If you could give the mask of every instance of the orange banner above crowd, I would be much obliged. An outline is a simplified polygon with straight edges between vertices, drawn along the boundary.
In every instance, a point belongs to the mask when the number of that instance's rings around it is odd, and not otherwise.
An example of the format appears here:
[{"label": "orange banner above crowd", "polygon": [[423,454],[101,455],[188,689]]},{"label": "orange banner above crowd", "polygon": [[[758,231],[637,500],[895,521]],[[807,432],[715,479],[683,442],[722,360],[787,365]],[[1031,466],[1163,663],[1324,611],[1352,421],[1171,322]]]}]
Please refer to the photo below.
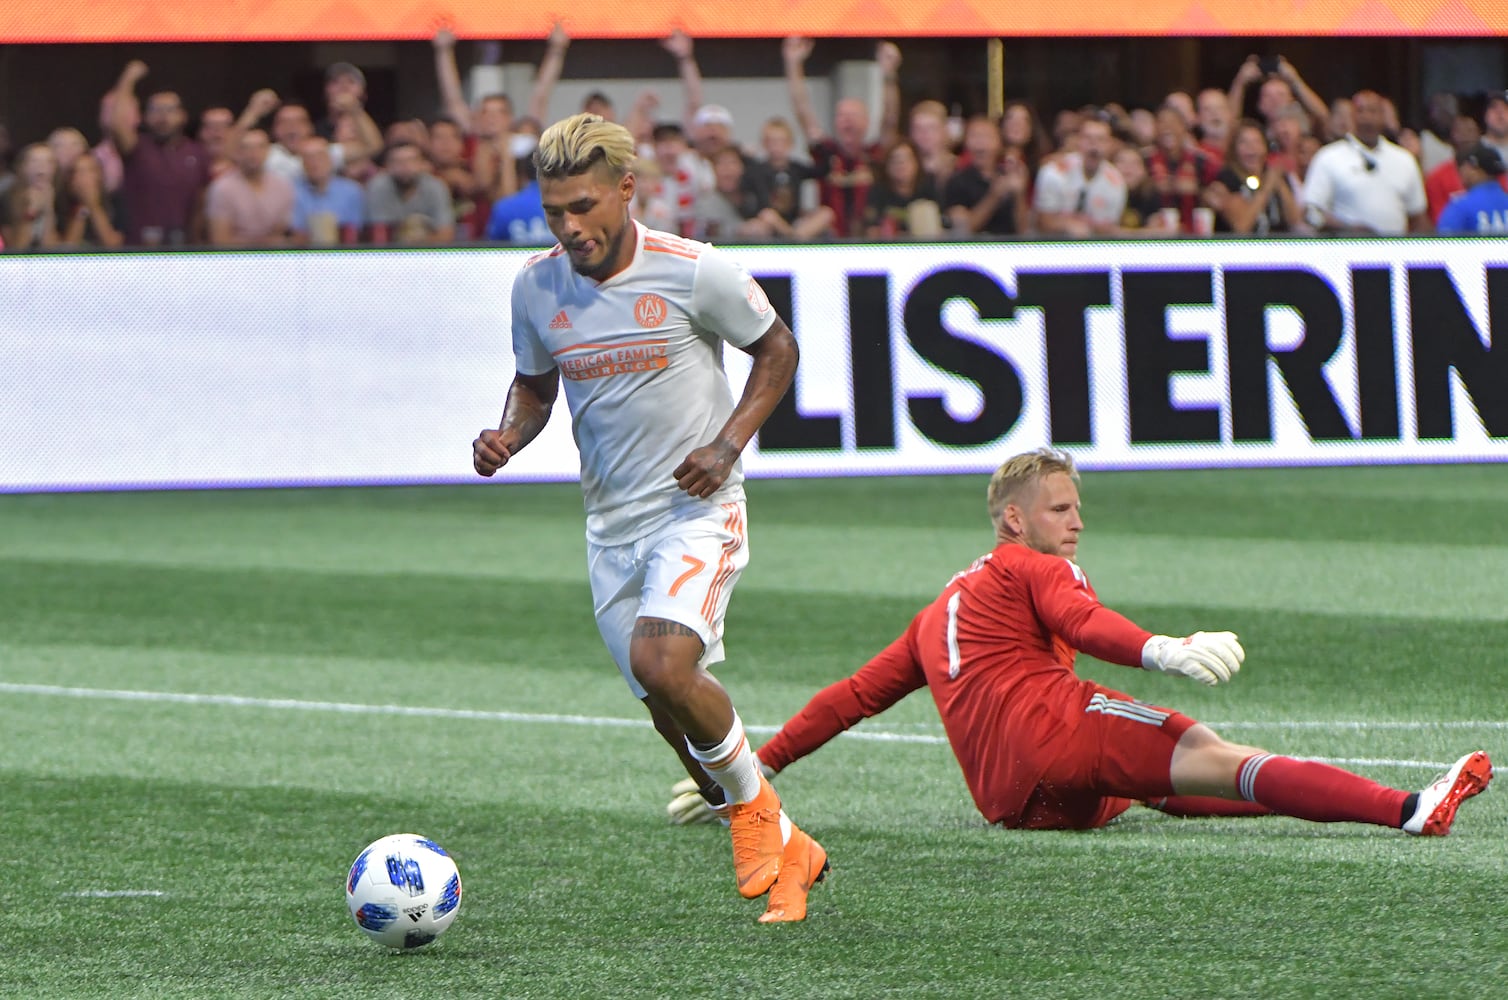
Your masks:
[{"label": "orange banner above crowd", "polygon": [[450,25],[460,38],[513,39],[544,38],[558,18],[575,38],[662,38],[677,26],[695,37],[778,37],[798,33],[815,37],[1034,36],[1508,36],[1508,4],[1501,0],[1147,0],[1133,5],[1120,0],[1083,0],[1075,4],[1004,3],[999,0],[769,0],[731,7],[687,0],[643,0],[631,5],[612,0],[575,0],[555,6],[493,0],[225,0],[147,0],[126,4],[49,0],[8,0],[0,5],[0,43],[397,40],[429,38],[440,25]]}]

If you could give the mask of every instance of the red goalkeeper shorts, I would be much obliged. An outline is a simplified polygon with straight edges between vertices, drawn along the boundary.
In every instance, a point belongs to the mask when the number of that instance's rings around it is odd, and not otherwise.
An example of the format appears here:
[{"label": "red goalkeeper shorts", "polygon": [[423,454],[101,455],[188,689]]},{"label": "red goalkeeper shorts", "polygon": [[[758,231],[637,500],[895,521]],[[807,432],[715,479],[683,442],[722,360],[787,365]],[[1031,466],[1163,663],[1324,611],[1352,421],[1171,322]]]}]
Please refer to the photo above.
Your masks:
[{"label": "red goalkeeper shorts", "polygon": [[1084,716],[1075,732],[1062,743],[1023,810],[1019,827],[1029,829],[1087,829],[1103,826],[1136,802],[1173,795],[1170,774],[1172,753],[1182,735],[1197,722],[1178,712],[1146,704],[1106,688],[1098,688],[1085,707]]}]

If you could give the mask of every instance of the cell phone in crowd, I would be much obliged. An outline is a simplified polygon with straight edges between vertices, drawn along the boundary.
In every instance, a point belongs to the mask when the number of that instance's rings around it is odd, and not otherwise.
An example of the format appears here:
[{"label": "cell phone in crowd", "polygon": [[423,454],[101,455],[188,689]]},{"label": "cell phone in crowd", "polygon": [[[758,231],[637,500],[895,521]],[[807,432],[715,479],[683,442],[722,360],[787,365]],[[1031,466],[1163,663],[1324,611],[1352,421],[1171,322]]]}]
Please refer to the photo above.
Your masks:
[{"label": "cell phone in crowd", "polygon": [[1259,59],[1259,69],[1266,75],[1273,75],[1279,72],[1280,56],[1266,56]]}]

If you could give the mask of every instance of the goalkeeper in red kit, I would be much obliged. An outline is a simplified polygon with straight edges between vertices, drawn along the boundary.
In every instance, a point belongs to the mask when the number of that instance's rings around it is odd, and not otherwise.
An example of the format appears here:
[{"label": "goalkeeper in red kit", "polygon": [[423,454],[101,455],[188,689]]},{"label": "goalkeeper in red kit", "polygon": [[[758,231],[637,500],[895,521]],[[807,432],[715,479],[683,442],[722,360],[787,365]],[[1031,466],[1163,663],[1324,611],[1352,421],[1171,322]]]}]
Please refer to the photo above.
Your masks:
[{"label": "goalkeeper in red kit", "polygon": [[[1182,713],[1141,702],[1074,674],[1075,650],[1109,662],[1187,677],[1210,685],[1228,681],[1239,670],[1245,653],[1232,632],[1199,632],[1180,638],[1153,634],[1101,604],[1075,558],[1082,525],[1075,467],[1068,454],[1042,448],[1007,460],[991,477],[987,502],[998,545],[952,579],[937,599],[917,615],[902,635],[850,677],[826,687],[757,752],[763,768],[776,773],[861,720],[876,715],[917,689],[929,688],[977,808],[989,822],[1015,829],[1082,829],[1102,826],[1137,802],[1178,815],[1239,816],[1275,813],[1321,822],[1351,821],[1394,827],[1416,835],[1446,835],[1461,803],[1488,786],[1492,764],[1482,750],[1465,755],[1423,792],[1395,790],[1334,766],[1231,743]],[[715,797],[683,783],[669,813],[677,823],[713,818],[719,811]]]}]

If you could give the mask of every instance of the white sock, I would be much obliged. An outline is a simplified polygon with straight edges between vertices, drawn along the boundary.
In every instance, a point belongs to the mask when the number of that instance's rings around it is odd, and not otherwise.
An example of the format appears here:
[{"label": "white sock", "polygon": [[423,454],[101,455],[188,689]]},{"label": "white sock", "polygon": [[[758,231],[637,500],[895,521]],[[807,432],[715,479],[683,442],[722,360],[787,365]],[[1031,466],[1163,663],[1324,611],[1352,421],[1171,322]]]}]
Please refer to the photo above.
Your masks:
[{"label": "white sock", "polygon": [[735,711],[731,729],[716,746],[706,749],[699,748],[688,739],[687,744],[692,756],[699,761],[708,775],[722,787],[729,803],[751,802],[760,792],[760,777],[753,753],[749,747],[741,721]]}]

